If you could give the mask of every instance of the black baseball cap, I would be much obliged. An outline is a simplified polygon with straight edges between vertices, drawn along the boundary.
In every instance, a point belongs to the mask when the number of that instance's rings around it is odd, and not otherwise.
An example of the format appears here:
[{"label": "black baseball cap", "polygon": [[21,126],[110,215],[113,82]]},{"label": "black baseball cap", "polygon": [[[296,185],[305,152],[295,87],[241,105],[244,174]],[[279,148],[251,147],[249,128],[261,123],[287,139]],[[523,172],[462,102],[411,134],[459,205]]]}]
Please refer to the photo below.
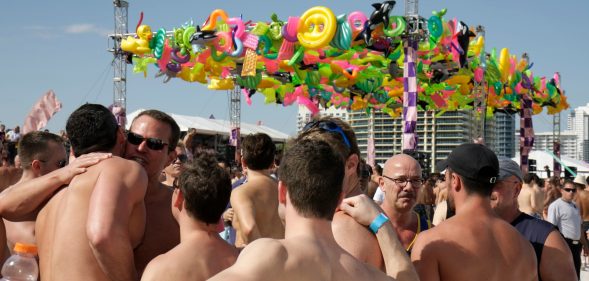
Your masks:
[{"label": "black baseball cap", "polygon": [[485,184],[492,184],[496,182],[499,174],[499,164],[498,159],[494,152],[482,144],[466,143],[455,148],[446,159],[438,163],[439,170],[443,170],[449,167],[454,172],[470,180]]}]

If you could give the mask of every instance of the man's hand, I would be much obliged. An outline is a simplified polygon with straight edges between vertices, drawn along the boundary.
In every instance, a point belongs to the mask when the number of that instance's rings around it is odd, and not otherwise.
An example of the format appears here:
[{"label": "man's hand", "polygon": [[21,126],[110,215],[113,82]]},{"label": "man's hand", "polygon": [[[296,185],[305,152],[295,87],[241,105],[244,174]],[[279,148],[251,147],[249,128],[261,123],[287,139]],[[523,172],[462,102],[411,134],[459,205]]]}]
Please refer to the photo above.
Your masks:
[{"label": "man's hand", "polygon": [[365,195],[359,195],[349,198],[345,198],[340,205],[340,209],[353,218],[360,224],[367,226],[379,215],[382,211],[374,201]]},{"label": "man's hand", "polygon": [[234,212],[232,208],[228,208],[222,215],[222,217],[224,221],[226,224],[230,224],[233,220],[234,214]]},{"label": "man's hand", "polygon": [[90,154],[85,154],[78,157],[66,166],[58,170],[59,173],[58,176],[63,185],[69,184],[74,177],[82,173],[86,172],[87,168],[96,164],[105,159],[111,158],[113,154],[109,153],[88,153]]}]

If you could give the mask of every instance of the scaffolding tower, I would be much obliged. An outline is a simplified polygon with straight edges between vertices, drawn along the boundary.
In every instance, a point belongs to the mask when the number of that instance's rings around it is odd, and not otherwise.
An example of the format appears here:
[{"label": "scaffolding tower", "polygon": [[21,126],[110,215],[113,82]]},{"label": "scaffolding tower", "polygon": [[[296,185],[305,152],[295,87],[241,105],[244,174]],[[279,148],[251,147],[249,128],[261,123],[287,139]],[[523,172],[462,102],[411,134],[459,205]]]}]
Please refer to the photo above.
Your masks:
[{"label": "scaffolding tower", "polygon": [[[126,81],[127,59],[128,54],[121,49],[121,42],[124,36],[128,34],[128,2],[121,0],[113,0],[114,8],[115,32],[109,36],[113,41],[113,48],[109,50],[113,53],[114,57],[112,64],[113,68],[113,103],[112,107],[113,112],[120,112],[121,114],[126,114]],[[119,125],[124,126],[124,115],[123,118],[117,118],[119,121]]]}]

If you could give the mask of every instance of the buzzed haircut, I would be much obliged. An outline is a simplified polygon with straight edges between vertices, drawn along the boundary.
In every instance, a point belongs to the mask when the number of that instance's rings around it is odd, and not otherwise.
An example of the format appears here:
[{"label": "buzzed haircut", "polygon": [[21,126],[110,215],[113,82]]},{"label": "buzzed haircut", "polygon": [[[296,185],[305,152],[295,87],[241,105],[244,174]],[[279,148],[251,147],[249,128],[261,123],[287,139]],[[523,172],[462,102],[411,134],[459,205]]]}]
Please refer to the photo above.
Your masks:
[{"label": "buzzed haircut", "polygon": [[68,118],[66,126],[66,131],[75,155],[77,157],[83,154],[94,152],[109,152],[116,145],[117,133],[119,127],[113,114],[105,107],[99,104],[84,104],[73,112]]},{"label": "buzzed haircut", "polygon": [[45,160],[55,151],[50,151],[49,144],[52,142],[59,145],[63,145],[63,139],[59,136],[55,134],[47,132],[39,131],[34,131],[24,135],[19,142],[19,146],[18,153],[23,169],[30,169],[33,160]]},{"label": "buzzed haircut", "polygon": [[453,173],[460,177],[464,186],[465,190],[468,195],[472,195],[474,194],[485,197],[490,197],[493,190],[493,184],[489,183],[482,183],[468,178],[461,175],[456,172],[452,171],[452,170],[449,166],[446,171],[447,172]]},{"label": "buzzed haircut", "polygon": [[242,157],[249,170],[250,169],[255,170],[262,170],[270,168],[274,162],[276,147],[271,138],[267,134],[261,133],[257,133],[255,134],[249,135],[244,138],[242,144]]},{"label": "buzzed haircut", "polygon": [[142,116],[148,116],[154,119],[169,125],[170,127],[171,133],[170,137],[168,141],[168,152],[174,151],[176,147],[180,137],[180,129],[177,123],[171,116],[164,112],[157,110],[152,109],[150,110],[145,110],[140,113],[134,118],[133,122],[138,118]]},{"label": "buzzed haircut", "polygon": [[342,184],[344,176],[344,160],[339,153],[334,150],[333,147],[323,140],[304,139],[294,143],[286,150],[278,171],[279,178],[286,186],[290,200],[298,213],[305,217],[332,220],[336,208],[342,191]]},{"label": "buzzed haircut", "polygon": [[185,170],[180,175],[178,185],[183,194],[187,211],[194,218],[208,224],[216,224],[225,210],[230,198],[231,188],[231,182],[229,174],[226,170],[219,166],[214,155],[208,153],[204,153],[199,155],[195,156],[192,163],[185,166]]}]

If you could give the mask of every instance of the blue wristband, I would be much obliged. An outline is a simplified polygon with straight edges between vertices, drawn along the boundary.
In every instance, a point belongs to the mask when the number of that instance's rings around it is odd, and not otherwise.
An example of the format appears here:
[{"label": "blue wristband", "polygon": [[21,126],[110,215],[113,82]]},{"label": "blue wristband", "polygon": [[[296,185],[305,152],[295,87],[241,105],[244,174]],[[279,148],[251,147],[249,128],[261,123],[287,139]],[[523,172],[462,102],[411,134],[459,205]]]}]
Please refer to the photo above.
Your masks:
[{"label": "blue wristband", "polygon": [[369,226],[370,229],[375,235],[377,232],[384,224],[385,223],[389,221],[389,218],[385,215],[382,213],[380,213],[371,223]]}]

